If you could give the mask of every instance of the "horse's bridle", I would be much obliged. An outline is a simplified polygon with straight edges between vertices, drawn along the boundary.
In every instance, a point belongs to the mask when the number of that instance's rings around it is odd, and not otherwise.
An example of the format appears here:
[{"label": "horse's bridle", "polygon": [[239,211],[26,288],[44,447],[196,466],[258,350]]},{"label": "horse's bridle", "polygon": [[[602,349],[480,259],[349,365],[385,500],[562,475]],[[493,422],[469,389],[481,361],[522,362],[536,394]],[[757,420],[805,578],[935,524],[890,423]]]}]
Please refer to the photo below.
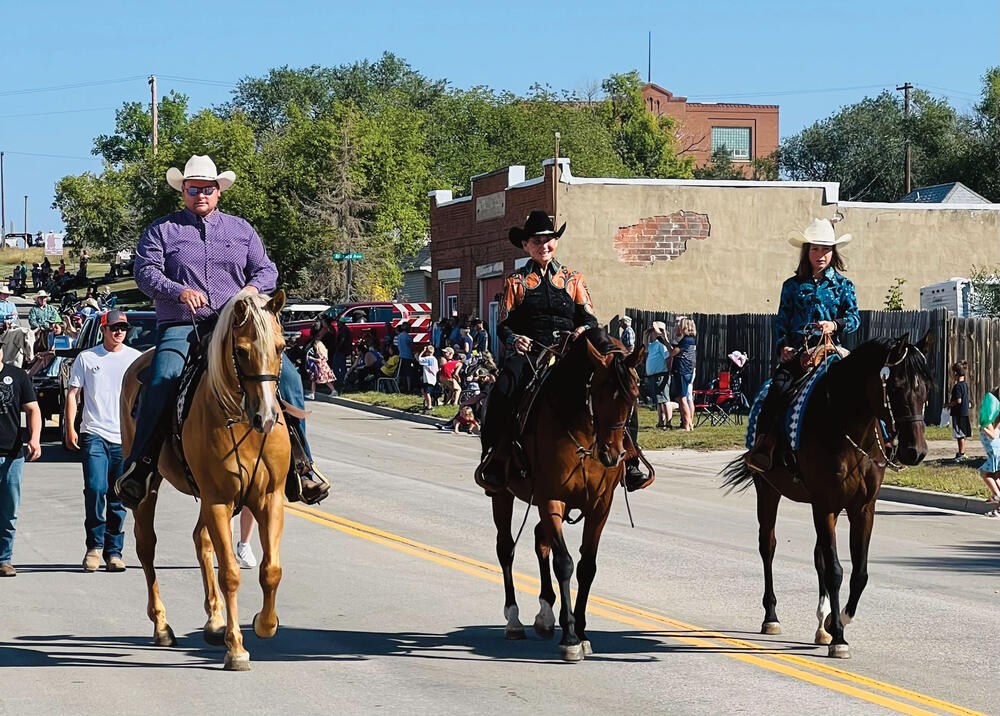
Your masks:
[{"label": "horse's bridle", "polygon": [[[887,384],[893,367],[899,366],[906,358],[912,346],[907,345],[902,355],[897,361],[890,363],[887,358],[879,374],[883,392],[883,404],[887,412],[889,420],[886,426],[886,431],[889,437],[893,438],[896,433],[895,426],[900,423],[925,423],[924,413],[907,414],[896,417],[893,411],[889,397]],[[916,351],[922,360],[926,360],[921,351]]]},{"label": "horse's bridle", "polygon": [[234,370],[237,380],[237,390],[243,399],[242,402],[244,412],[249,413],[246,404],[246,390],[244,384],[248,382],[280,382],[281,362],[279,359],[278,374],[248,374],[243,371],[239,363],[235,338],[235,333],[234,329],[244,325],[249,318],[249,314],[241,323],[235,325],[230,329],[231,339],[231,358]]}]

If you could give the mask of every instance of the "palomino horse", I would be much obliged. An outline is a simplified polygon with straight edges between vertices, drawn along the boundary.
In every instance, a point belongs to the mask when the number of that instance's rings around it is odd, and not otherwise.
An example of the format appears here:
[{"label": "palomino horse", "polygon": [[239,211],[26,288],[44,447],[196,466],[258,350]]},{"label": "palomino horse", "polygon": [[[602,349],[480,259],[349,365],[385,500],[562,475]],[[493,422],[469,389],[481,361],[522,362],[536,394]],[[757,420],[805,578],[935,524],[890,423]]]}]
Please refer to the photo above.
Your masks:
[{"label": "palomino horse", "polygon": [[[818,625],[814,643],[829,645],[829,657],[850,658],[843,627],[851,622],[868,579],[867,564],[877,496],[893,450],[903,464],[918,465],[926,454],[924,408],[931,381],[925,357],[934,337],[928,333],[917,345],[908,344],[908,334],[896,340],[877,339],[864,343],[848,356],[830,367],[816,384],[802,418],[800,445],[793,468],[776,459],[774,468],[762,475],[752,472],[739,457],[723,471],[726,485],[744,490],[752,483],[756,490],[759,531],[759,549],[764,569],[764,619],[760,633],[780,634],[772,576],[777,508],[781,497],[811,504],[817,539],[813,555],[819,581]],[[845,509],[850,523],[850,549],[852,568],[849,597],[844,610],[840,611],[840,589],[843,573],[837,554],[835,532],[837,517]]]},{"label": "palomino horse", "polygon": [[[263,553],[258,575],[264,595],[262,610],[253,618],[253,630],[260,639],[273,636],[279,624],[274,602],[282,572],[279,559],[279,544],[283,526],[284,485],[290,461],[289,435],[281,417],[277,387],[284,341],[277,317],[286,299],[281,290],[271,299],[244,290],[223,307],[209,346],[206,371],[197,386],[180,436],[184,454],[202,503],[193,536],[202,575],[208,619],[202,631],[207,643],[228,645],[223,667],[234,670],[250,669],[238,621],[237,600],[240,572],[232,549],[231,517],[240,504],[249,508],[258,524]],[[154,624],[154,642],[169,647],[177,644],[161,601],[154,565],[156,537],[153,524],[159,483],[164,478],[183,494],[196,494],[169,439],[160,453],[157,474],[148,494],[135,511],[136,549],[146,577],[148,592],[147,614]],[[152,362],[152,349],[136,360],[124,377],[121,403],[123,450],[127,455],[134,436],[133,408],[140,388],[138,374]],[[213,572],[213,548],[219,564],[218,578],[222,599]],[[224,600],[226,617],[221,614]]]},{"label": "palomino horse", "polygon": [[[515,542],[510,531],[515,497],[537,506],[540,520],[535,529],[535,550],[541,573],[540,609],[534,624],[536,632],[547,639],[554,634],[553,606],[555,599],[549,563],[550,552],[560,592],[561,655],[566,661],[579,661],[593,650],[585,632],[587,600],[596,572],[596,557],[600,538],[611,508],[615,488],[624,474],[624,427],[640,393],[635,369],[645,354],[641,345],[631,354],[599,328],[591,328],[570,345],[567,353],[553,368],[535,400],[535,408],[523,432],[524,474],[508,461],[508,489],[493,496],[493,515],[497,533],[496,552],[502,569],[505,592],[506,639],[524,639],[514,591],[512,568]],[[575,609],[571,609],[570,582],[575,567],[563,534],[563,522],[570,510],[580,510],[584,521]]]}]

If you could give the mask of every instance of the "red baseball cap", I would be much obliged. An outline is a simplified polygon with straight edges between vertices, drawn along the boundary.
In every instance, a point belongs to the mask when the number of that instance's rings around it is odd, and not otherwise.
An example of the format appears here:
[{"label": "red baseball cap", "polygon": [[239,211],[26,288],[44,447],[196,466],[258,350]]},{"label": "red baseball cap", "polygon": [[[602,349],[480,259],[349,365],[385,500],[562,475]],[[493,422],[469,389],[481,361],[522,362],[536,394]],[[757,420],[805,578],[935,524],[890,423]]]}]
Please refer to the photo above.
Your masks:
[{"label": "red baseball cap", "polygon": [[111,326],[121,324],[128,324],[127,316],[126,312],[118,310],[110,310],[102,315],[100,321],[100,327]]}]

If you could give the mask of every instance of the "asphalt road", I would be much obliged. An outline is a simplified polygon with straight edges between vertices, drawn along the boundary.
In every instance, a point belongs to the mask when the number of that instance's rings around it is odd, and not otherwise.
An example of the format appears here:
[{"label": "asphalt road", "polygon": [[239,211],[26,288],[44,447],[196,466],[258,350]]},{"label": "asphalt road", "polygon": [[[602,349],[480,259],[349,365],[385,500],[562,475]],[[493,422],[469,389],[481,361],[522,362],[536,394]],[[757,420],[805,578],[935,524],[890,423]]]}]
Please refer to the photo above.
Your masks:
[{"label": "asphalt road", "polygon": [[[469,478],[478,453],[477,440],[331,405],[316,404],[309,428],[321,466],[335,482],[335,494],[318,509],[287,508],[283,548],[284,577],[278,596],[281,627],[273,640],[259,641],[248,626],[261,601],[254,571],[244,570],[239,614],[253,665],[249,673],[222,672],[223,650],[202,642],[202,590],[190,536],[197,506],[190,499],[166,490],[160,500],[158,562],[162,593],[179,646],[155,648],[145,610],[145,588],[128,531],[125,574],[81,572],[84,549],[80,466],[56,446],[46,446],[44,462],[26,466],[14,561],[20,574],[0,582],[0,713],[244,713],[283,712],[539,713],[545,711],[703,714],[906,713],[1000,713],[998,670],[1000,524],[979,516],[882,502],[876,521],[868,585],[855,622],[846,629],[853,659],[834,661],[812,643],[817,599],[812,559],[813,532],[807,507],[783,503],[779,516],[775,578],[783,636],[760,636],[762,582],[752,496],[722,494],[715,474],[727,455],[665,452],[654,456],[659,478],[651,488],[630,497],[636,528],[631,530],[620,493],[602,543],[589,627],[596,653],[579,664],[562,663],[556,644],[533,634],[537,571],[527,530],[516,559],[522,622],[529,626],[527,641],[506,642],[489,502]],[[571,546],[578,544],[581,527],[567,527]]]}]

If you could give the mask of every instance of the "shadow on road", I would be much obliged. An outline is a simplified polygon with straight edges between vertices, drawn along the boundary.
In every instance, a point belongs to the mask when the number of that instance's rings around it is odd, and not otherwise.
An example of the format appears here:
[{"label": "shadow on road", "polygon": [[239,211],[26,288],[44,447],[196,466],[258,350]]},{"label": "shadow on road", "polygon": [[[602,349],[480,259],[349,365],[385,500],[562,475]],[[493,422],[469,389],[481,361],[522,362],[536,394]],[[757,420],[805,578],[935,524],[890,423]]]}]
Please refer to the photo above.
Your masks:
[{"label": "shadow on road", "polygon": [[939,547],[940,556],[906,558],[886,561],[891,564],[930,570],[957,571],[992,575],[1000,571],[1000,541],[994,540]]},{"label": "shadow on road", "polygon": [[[379,657],[399,657],[452,660],[480,660],[484,659],[543,664],[562,664],[558,648],[558,637],[548,640],[539,639],[528,627],[528,638],[520,641],[505,640],[503,626],[463,626],[445,634],[348,631],[280,627],[274,638],[260,641],[245,624],[244,641],[253,662],[353,661]],[[225,648],[207,646],[199,630],[178,636],[178,647],[155,647],[150,636],[25,635],[0,646],[0,667],[51,666],[74,667],[150,667],[220,669]],[[785,641],[769,641],[767,651],[718,642],[716,647],[674,642],[672,638],[697,638],[709,640],[721,633],[620,631],[589,631],[595,653],[586,660],[625,662],[651,662],[684,652],[739,653],[809,653],[818,648],[811,644]]]}]

